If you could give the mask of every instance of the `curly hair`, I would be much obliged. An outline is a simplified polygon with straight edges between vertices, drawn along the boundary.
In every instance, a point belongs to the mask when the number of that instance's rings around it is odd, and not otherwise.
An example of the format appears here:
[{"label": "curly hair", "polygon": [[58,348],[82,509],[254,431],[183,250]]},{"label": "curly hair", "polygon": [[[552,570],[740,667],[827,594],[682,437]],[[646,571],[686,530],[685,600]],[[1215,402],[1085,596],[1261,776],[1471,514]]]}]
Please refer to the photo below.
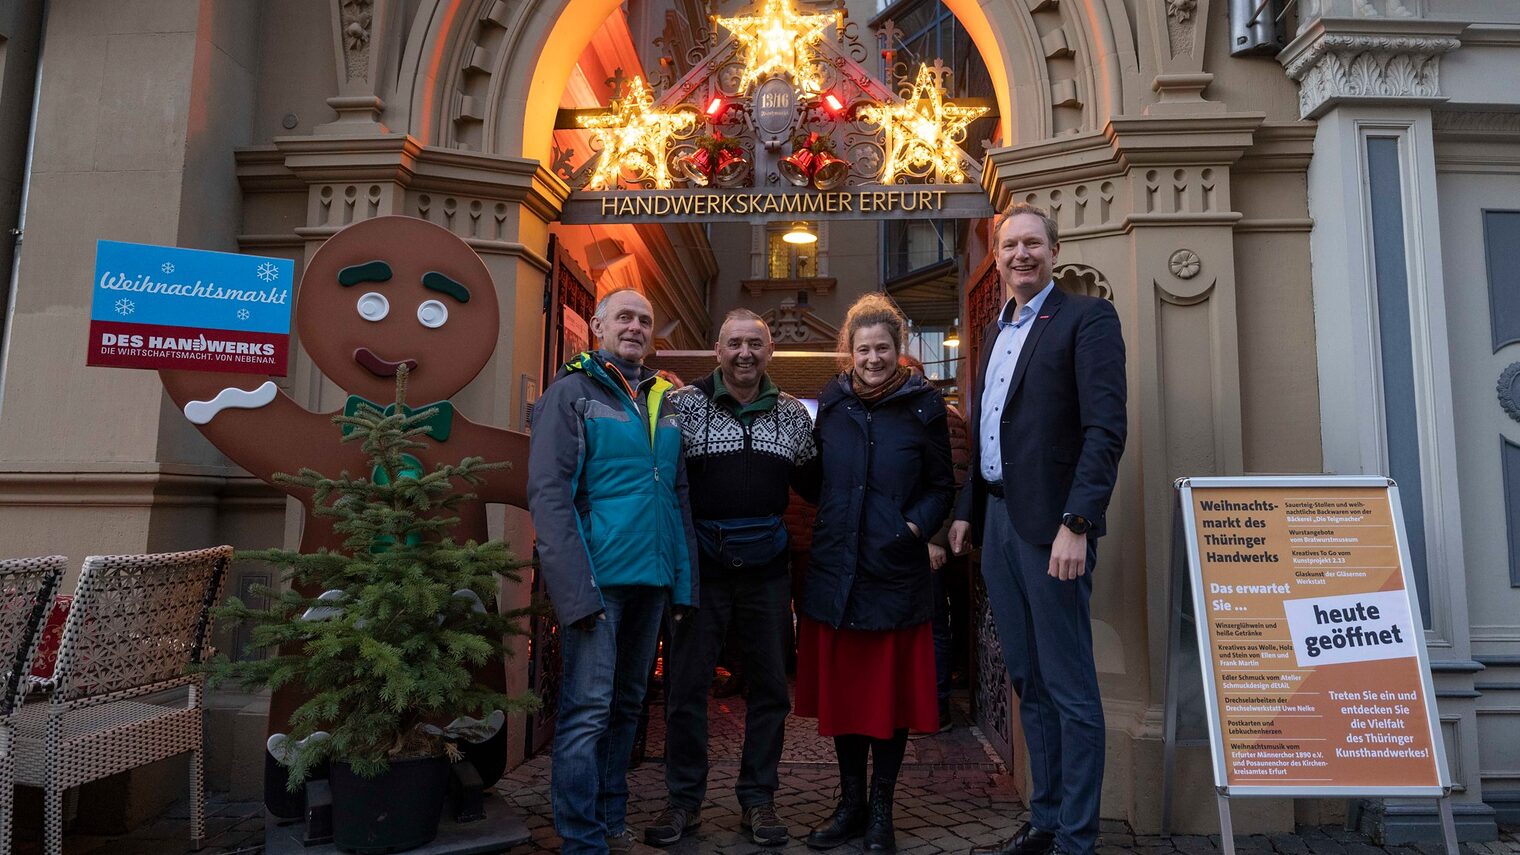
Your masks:
[{"label": "curly hair", "polygon": [[881,292],[868,292],[856,300],[849,309],[840,331],[838,346],[841,367],[847,371],[852,364],[853,337],[860,329],[877,325],[884,325],[893,339],[899,353],[904,352],[907,326],[907,320],[892,300]]}]

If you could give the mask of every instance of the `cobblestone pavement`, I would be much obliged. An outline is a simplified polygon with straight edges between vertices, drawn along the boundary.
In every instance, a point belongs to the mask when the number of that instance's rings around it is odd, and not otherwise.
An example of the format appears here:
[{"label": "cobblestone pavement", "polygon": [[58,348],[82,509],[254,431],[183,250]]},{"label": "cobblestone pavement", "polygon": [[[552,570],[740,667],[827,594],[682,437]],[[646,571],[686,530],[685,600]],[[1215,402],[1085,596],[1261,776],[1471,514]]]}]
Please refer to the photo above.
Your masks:
[{"label": "cobblestone pavement", "polygon": [[[904,855],[965,852],[972,845],[1002,840],[1027,817],[996,757],[977,730],[964,724],[963,710],[957,710],[958,727],[947,733],[911,739],[898,789],[896,821],[899,850]],[[807,831],[831,812],[838,791],[831,740],[819,737],[812,720],[789,718],[776,809],[795,837],[788,847],[769,849],[755,845],[739,832],[739,812],[733,794],[742,734],[743,702],[734,699],[714,700],[710,711],[712,767],[702,825],[697,834],[668,849],[672,855],[811,852],[800,841]],[[1307,828],[1298,833],[1236,838],[1240,855],[1434,855],[1445,851],[1440,846],[1374,846],[1363,836],[1333,828]],[[181,802],[154,822],[120,837],[66,835],[66,855],[169,855],[188,851],[187,806]],[[534,842],[511,851],[510,855],[559,851],[559,838],[554,834],[549,804],[549,764],[543,755],[510,772],[496,789],[524,817]],[[208,799],[208,838],[202,853],[252,855],[261,851],[263,836],[261,805],[228,801],[213,795]],[[630,826],[639,832],[664,806],[662,708],[654,705],[645,761],[630,774]],[[1100,854],[1201,855],[1220,851],[1218,836],[1134,836],[1123,823],[1104,821]],[[1520,855],[1520,829],[1511,828],[1495,843],[1462,846],[1469,855]],[[40,853],[34,823],[17,816],[23,833],[15,848],[16,855]],[[855,855],[858,844],[832,849],[833,855]]]},{"label": "cobblestone pavement", "polygon": [[[948,733],[911,738],[899,783],[896,813],[897,843],[901,854],[965,853],[972,846],[1004,839],[1028,817],[994,753],[975,728],[964,725],[963,710],[957,710],[958,726]],[[832,741],[818,736],[814,720],[789,718],[776,811],[791,828],[793,839],[786,847],[769,849],[755,845],[739,829],[739,810],[733,794],[742,735],[742,700],[712,700],[710,710],[712,764],[701,826],[696,834],[665,850],[675,855],[702,853],[809,853],[801,838],[832,811],[838,793]],[[1242,855],[1372,855],[1423,855],[1444,852],[1441,846],[1378,847],[1361,835],[1334,828],[1310,828],[1297,834],[1239,836],[1235,850]],[[512,854],[558,851],[559,839],[553,830],[549,804],[547,758],[539,757],[513,771],[497,787],[525,818],[535,840]],[[662,708],[653,706],[645,761],[630,774],[630,825],[637,833],[664,808]],[[1124,823],[1104,821],[1100,854],[1197,855],[1221,851],[1217,836],[1134,836]],[[1510,829],[1497,844],[1462,845],[1463,852],[1478,855],[1520,855],[1520,829]],[[857,844],[831,850],[842,855],[859,852]]]}]

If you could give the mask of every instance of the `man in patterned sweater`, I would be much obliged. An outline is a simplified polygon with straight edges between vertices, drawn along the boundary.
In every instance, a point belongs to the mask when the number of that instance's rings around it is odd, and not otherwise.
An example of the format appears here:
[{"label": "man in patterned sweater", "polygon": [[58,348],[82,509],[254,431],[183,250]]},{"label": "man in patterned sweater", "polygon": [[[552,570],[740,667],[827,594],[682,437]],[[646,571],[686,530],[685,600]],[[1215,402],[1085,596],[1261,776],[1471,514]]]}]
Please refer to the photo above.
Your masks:
[{"label": "man in patterned sweater", "polygon": [[810,416],[799,400],[778,390],[765,373],[775,347],[766,324],[752,311],[738,308],[726,316],[714,349],[719,366],[713,373],[669,397],[680,418],[693,515],[699,543],[700,607],[693,617],[673,627],[666,685],[666,778],[669,806],[645,832],[646,842],[662,846],[674,844],[697,827],[706,790],[708,767],[707,699],[720,647],[730,622],[736,623],[747,684],[745,735],[736,795],[743,812],[741,827],[758,845],[780,846],[790,835],[773,810],[785,721],[790,709],[785,662],[791,631],[789,560],[782,515],[788,505],[790,484],[819,463]]}]

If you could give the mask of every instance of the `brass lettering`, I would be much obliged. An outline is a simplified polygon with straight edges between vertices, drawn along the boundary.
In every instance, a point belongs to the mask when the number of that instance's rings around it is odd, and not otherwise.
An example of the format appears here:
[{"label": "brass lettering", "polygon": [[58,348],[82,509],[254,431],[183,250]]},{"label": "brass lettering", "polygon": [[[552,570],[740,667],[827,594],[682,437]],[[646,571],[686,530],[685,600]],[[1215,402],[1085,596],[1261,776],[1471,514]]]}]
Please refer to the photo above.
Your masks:
[{"label": "brass lettering", "polygon": [[604,196],[601,200],[601,216],[605,217],[612,213],[616,213],[617,203],[616,199]]},{"label": "brass lettering", "polygon": [[670,213],[672,201],[670,197],[664,195],[655,197],[653,205],[653,212],[655,216],[664,216]]},{"label": "brass lettering", "polygon": [[932,191],[935,196],[935,204],[937,208],[942,209],[944,204],[943,199],[946,191]]},{"label": "brass lettering", "polygon": [[838,194],[840,198],[841,209],[845,211],[853,211],[852,205],[854,204],[855,198],[853,193],[846,192]]},{"label": "brass lettering", "polygon": [[934,207],[932,203],[934,194],[934,191],[918,191],[918,195],[920,200],[918,207],[922,210]]}]

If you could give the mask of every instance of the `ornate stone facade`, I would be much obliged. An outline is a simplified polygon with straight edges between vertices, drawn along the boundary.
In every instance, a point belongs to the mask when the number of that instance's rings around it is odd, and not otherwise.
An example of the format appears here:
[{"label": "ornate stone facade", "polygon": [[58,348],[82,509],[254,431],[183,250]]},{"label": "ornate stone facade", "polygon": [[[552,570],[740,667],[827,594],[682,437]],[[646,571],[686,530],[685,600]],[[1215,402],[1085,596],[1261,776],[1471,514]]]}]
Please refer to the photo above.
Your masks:
[{"label": "ornate stone facade", "polygon": [[1280,56],[1289,76],[1300,83],[1300,113],[1304,119],[1316,118],[1336,104],[1348,100],[1418,103],[1434,103],[1443,99],[1439,77],[1441,56],[1461,46],[1454,29],[1448,32],[1407,32],[1403,26],[1366,29],[1368,22],[1356,22],[1357,29],[1348,29],[1350,22],[1321,20]]}]

